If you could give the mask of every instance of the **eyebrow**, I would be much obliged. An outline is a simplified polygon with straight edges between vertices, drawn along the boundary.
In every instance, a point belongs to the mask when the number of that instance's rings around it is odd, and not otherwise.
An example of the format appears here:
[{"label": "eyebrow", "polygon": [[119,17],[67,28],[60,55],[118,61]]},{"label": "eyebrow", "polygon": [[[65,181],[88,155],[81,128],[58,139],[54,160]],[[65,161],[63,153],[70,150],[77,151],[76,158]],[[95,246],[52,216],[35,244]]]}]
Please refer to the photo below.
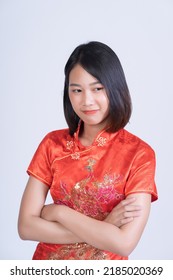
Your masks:
[{"label": "eyebrow", "polygon": [[[76,83],[72,83],[68,85],[70,86],[74,86],[81,87],[81,85]],[[102,84],[98,81],[94,82],[89,84],[90,86],[98,84]]]}]

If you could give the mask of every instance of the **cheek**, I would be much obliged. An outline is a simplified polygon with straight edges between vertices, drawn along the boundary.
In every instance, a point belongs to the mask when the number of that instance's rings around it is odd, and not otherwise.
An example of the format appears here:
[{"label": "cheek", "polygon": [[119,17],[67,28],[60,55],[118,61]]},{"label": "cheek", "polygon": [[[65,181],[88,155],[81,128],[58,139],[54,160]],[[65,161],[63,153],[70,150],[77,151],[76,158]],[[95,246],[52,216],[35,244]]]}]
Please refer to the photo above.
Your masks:
[{"label": "cheek", "polygon": [[74,108],[72,109],[77,109],[79,105],[79,101],[76,97],[75,99],[75,96],[69,94],[69,98],[72,106]]},{"label": "cheek", "polygon": [[102,105],[105,109],[108,109],[109,107],[109,100],[107,96],[108,95],[103,95],[100,101],[101,101]]},{"label": "cheek", "polygon": [[69,92],[69,99],[72,105],[74,102],[73,94],[72,96]]}]

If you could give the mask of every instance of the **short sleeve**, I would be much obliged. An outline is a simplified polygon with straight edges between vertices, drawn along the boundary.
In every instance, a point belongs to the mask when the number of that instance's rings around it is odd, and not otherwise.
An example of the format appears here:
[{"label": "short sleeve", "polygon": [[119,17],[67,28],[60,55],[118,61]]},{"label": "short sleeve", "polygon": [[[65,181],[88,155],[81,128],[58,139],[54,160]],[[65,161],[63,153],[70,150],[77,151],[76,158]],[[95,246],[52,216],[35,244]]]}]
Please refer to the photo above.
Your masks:
[{"label": "short sleeve", "polygon": [[45,136],[45,137],[41,142],[38,147],[31,161],[27,170],[27,172],[28,174],[33,176],[44,183],[48,186],[50,187],[52,182],[52,177],[50,159],[50,143],[49,134]]},{"label": "short sleeve", "polygon": [[156,187],[155,182],[155,169],[156,163],[155,158],[155,154],[151,147],[149,146],[143,146],[145,147],[140,148],[136,155],[133,163],[131,169],[127,183],[125,189],[125,195],[128,196],[129,194],[136,193],[150,193],[151,195],[151,200],[154,201],[158,199],[158,196]]}]

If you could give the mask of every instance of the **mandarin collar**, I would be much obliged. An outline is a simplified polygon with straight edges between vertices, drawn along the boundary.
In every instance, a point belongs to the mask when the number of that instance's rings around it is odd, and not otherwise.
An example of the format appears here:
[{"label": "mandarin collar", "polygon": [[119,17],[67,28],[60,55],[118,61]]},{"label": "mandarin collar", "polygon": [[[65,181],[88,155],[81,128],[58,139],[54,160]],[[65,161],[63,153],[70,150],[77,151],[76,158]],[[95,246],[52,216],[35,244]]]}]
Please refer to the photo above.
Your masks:
[{"label": "mandarin collar", "polygon": [[90,146],[83,146],[80,141],[79,138],[79,134],[82,123],[81,121],[80,121],[77,129],[73,136],[74,140],[75,143],[73,144],[77,144],[77,146],[81,149],[86,149],[91,147],[94,146],[102,147],[106,145],[118,132],[112,133],[108,132],[104,129],[99,132],[98,133],[95,138],[93,142]]}]

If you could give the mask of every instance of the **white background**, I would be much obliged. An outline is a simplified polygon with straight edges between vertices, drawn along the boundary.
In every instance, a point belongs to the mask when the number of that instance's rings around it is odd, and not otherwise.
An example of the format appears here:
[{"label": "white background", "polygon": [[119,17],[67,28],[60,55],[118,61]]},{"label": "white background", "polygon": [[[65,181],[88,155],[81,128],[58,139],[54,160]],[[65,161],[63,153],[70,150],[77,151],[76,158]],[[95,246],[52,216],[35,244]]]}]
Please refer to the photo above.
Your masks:
[{"label": "white background", "polygon": [[133,101],[133,114],[127,129],[149,143],[155,150],[157,157],[157,164],[156,181],[159,194],[159,200],[153,203],[150,218],[139,244],[129,258],[134,259],[173,259],[173,247],[172,243],[173,229],[172,221],[173,213],[172,201],[173,189],[172,175],[173,141],[172,114],[173,76],[172,72],[173,64],[173,15],[173,0],[84,0],[0,0],[0,130],[1,136],[0,185],[1,191],[0,214],[0,259],[31,259],[36,243],[19,239],[17,231],[17,221],[20,202],[28,177],[25,171],[39,143],[44,136],[49,131],[66,127],[62,107],[62,96],[64,77],[63,70],[67,59],[75,47],[79,44],[94,40],[106,43],[117,53],[123,66]]}]

